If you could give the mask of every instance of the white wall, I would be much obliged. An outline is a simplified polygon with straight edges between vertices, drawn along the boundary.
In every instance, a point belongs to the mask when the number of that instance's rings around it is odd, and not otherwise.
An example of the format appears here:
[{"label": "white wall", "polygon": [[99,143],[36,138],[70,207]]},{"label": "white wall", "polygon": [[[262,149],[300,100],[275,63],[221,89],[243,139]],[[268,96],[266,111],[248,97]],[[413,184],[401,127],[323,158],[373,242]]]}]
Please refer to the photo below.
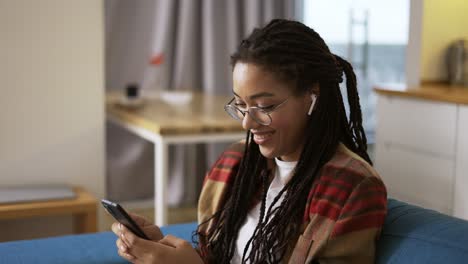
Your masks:
[{"label": "white wall", "polygon": [[[94,0],[28,0],[0,0],[0,186],[11,185],[45,183],[64,183],[84,186],[98,197],[104,196],[104,76],[103,2]],[[17,230],[22,230],[26,233],[40,233],[54,234],[60,226],[70,226],[69,219],[47,219],[46,223],[36,227],[37,222],[46,220],[23,221],[19,223],[0,221],[0,239],[21,237]]]}]

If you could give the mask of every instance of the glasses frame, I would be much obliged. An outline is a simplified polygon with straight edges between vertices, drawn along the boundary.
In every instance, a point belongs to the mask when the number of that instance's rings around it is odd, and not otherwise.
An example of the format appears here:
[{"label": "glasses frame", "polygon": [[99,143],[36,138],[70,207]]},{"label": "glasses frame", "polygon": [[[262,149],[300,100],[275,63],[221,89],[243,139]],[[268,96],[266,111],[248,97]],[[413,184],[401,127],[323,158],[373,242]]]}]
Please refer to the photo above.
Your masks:
[{"label": "glasses frame", "polygon": [[[267,126],[271,124],[272,122],[272,118],[270,114],[277,110],[277,109],[288,101],[290,97],[287,98],[282,102],[278,104],[268,111],[263,109],[264,108],[254,106],[250,107],[246,110],[242,110],[240,109],[236,106],[232,104],[231,103],[235,100],[234,96],[224,107],[225,112],[231,117],[236,120],[242,121],[245,117],[247,112],[248,114],[249,112],[250,117],[259,124]],[[258,111],[267,115],[269,119],[269,123],[262,122],[256,118],[255,119],[255,115],[252,115],[250,111],[253,109],[255,109],[255,111]],[[243,118],[239,118],[238,116],[234,117],[234,116],[230,114],[228,108],[232,108],[236,110],[238,112],[242,114]]]}]

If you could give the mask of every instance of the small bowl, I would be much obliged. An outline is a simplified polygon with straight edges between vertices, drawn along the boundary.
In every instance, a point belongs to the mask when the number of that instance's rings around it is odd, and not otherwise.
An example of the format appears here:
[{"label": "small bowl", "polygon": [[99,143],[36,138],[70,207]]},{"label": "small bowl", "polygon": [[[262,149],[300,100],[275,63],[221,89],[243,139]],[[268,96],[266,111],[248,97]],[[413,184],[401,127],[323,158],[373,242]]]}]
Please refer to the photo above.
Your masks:
[{"label": "small bowl", "polygon": [[192,100],[193,94],[192,92],[188,91],[162,91],[160,95],[161,99],[167,103],[173,105],[183,105],[187,104]]}]

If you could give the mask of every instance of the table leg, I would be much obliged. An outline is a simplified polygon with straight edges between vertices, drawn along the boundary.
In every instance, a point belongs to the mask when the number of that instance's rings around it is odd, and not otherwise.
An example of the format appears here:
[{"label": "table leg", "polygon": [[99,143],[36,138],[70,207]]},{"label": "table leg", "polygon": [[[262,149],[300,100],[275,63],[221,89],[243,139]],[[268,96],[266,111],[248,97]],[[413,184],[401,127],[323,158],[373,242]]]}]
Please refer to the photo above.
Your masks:
[{"label": "table leg", "polygon": [[96,211],[91,211],[93,212],[89,212],[77,214],[74,215],[74,229],[75,233],[79,234],[84,233],[92,233],[97,232],[97,220]]},{"label": "table leg", "polygon": [[155,147],[155,197],[155,224],[159,226],[163,226],[168,224],[168,212],[166,194],[167,188],[168,166],[168,144],[161,139],[156,142]]}]

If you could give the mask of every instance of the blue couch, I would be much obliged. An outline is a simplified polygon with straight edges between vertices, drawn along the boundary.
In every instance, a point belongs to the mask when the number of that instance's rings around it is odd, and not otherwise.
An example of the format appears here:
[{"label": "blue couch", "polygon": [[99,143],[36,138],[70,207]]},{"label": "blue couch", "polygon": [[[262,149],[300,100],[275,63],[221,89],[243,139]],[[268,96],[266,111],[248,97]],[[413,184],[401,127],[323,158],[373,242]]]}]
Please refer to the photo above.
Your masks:
[{"label": "blue couch", "polygon": [[[468,221],[455,218],[433,211],[398,201],[393,199],[389,199],[388,208],[388,213],[382,235],[377,247],[377,263],[422,263],[426,264],[439,263],[468,263]],[[42,239],[0,243],[0,263],[16,264],[24,263],[127,263],[117,255],[115,245],[115,236],[109,232],[91,234],[66,236]],[[196,222],[187,224],[171,225],[162,228],[164,234],[172,234],[190,241],[192,232],[196,226]]]}]

